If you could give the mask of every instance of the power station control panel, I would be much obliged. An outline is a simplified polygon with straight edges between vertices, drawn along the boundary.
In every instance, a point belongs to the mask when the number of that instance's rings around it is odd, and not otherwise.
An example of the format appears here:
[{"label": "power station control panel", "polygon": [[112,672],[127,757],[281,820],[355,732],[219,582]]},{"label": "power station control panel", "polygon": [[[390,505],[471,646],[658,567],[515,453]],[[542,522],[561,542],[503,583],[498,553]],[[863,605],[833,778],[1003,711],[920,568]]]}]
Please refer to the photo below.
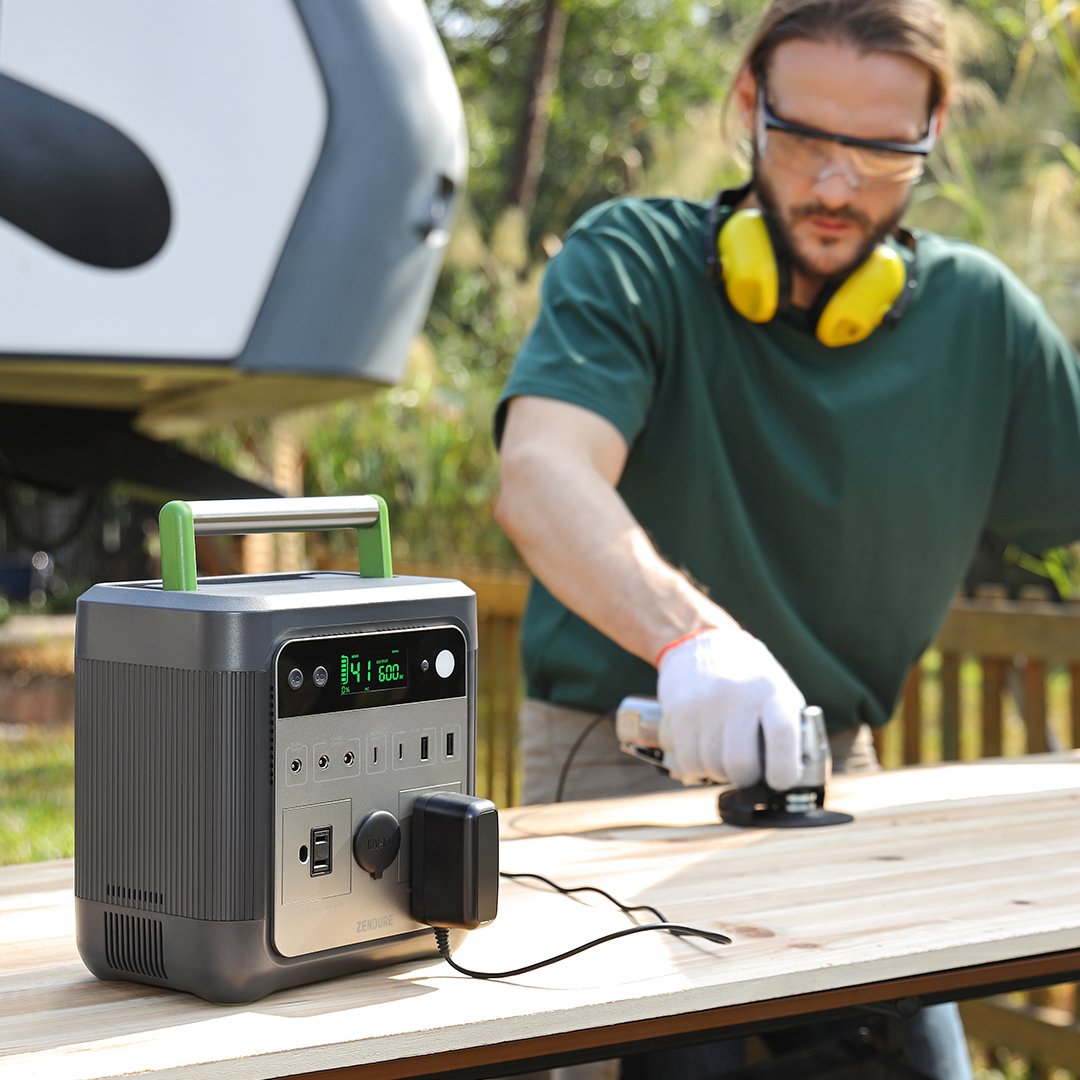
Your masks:
[{"label": "power station control panel", "polygon": [[409,911],[409,835],[412,804],[419,795],[438,791],[470,792],[472,749],[470,665],[466,638],[458,626],[446,625],[292,639],[281,646],[274,661],[274,783],[275,861],[273,945],[281,955],[294,957],[419,930]]}]

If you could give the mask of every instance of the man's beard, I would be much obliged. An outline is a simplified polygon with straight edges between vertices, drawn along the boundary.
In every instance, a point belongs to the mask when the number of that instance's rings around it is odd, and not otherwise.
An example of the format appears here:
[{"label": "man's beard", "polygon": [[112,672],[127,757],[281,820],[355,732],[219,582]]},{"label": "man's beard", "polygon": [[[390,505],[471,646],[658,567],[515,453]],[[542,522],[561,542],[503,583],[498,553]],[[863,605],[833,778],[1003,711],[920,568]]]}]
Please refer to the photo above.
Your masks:
[{"label": "man's beard", "polygon": [[[779,249],[778,254],[796,273],[831,285],[845,279],[866,260],[874,249],[895,230],[907,208],[907,199],[886,219],[876,222],[863,212],[853,207],[831,209],[818,202],[791,208],[785,217],[775,191],[761,167],[761,160],[755,148],[753,162],[752,187],[764,212],[772,222],[774,239]],[[865,231],[865,239],[854,256],[845,263],[825,273],[816,267],[797,250],[792,234],[793,226],[806,218],[821,218],[852,223]]]}]

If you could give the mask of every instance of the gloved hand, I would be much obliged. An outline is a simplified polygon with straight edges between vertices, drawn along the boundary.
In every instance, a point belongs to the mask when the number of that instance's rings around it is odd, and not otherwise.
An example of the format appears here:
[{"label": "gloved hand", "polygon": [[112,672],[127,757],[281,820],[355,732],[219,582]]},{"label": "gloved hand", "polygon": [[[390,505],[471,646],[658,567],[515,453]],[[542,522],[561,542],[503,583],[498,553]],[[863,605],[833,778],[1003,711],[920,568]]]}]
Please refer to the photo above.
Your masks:
[{"label": "gloved hand", "polygon": [[671,773],[686,784],[708,780],[744,787],[761,780],[759,729],[764,733],[765,782],[781,792],[797,785],[801,772],[800,713],[806,699],[762,641],[733,624],[729,627],[709,629],[675,642],[659,654],[657,696],[662,712],[660,741],[675,765]]}]

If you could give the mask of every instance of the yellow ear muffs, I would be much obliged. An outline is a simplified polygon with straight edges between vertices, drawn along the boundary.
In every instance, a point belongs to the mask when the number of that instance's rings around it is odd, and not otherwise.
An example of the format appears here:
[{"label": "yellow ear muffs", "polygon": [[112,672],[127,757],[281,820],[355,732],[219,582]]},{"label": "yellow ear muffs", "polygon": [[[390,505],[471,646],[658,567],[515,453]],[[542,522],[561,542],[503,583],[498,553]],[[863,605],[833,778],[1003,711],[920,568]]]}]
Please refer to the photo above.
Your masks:
[{"label": "yellow ear muffs", "polygon": [[904,262],[893,249],[884,244],[879,244],[870,255],[836,290],[824,305],[816,323],[816,336],[822,344],[832,347],[854,344],[867,338],[881,323],[893,308],[907,284],[907,272]]},{"label": "yellow ear muffs", "polygon": [[761,211],[754,209],[744,209],[732,214],[720,229],[716,243],[725,290],[733,306],[744,318],[756,323],[765,323],[773,318],[778,308],[780,291],[778,267],[767,225]]},{"label": "yellow ear muffs", "polygon": [[[777,259],[767,219],[759,208],[737,210],[720,224],[717,213],[723,202],[718,198],[710,222],[713,252],[707,252],[707,270],[715,280],[720,279],[731,304],[740,315],[754,323],[768,323],[787,300],[788,276],[786,265]],[[864,263],[833,289],[824,292],[810,314],[818,340],[828,348],[854,344],[867,338],[883,321],[898,322],[915,283],[914,272],[891,246],[879,243]],[[898,230],[898,238],[914,252],[916,239],[904,230]],[[746,194],[744,189],[731,195]]]}]

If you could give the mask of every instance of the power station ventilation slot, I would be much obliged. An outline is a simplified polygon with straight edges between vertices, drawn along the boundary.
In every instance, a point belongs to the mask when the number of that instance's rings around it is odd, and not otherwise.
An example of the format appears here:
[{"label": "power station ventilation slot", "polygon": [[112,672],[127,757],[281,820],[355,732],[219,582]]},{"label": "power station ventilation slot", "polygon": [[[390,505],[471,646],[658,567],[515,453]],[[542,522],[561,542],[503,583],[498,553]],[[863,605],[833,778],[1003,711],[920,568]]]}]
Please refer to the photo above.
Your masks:
[{"label": "power station ventilation slot", "polygon": [[276,780],[276,765],[275,761],[276,747],[275,702],[275,687],[271,679],[270,692],[269,729],[270,771],[270,790],[273,791]]},{"label": "power station ventilation slot", "polygon": [[112,884],[106,884],[105,891],[109,902],[134,901],[150,906],[164,907],[164,896],[159,892]]},{"label": "power station ventilation slot", "polygon": [[106,911],[105,916],[105,948],[107,964],[114,970],[165,980],[167,976],[164,961],[164,930],[162,921]]}]

